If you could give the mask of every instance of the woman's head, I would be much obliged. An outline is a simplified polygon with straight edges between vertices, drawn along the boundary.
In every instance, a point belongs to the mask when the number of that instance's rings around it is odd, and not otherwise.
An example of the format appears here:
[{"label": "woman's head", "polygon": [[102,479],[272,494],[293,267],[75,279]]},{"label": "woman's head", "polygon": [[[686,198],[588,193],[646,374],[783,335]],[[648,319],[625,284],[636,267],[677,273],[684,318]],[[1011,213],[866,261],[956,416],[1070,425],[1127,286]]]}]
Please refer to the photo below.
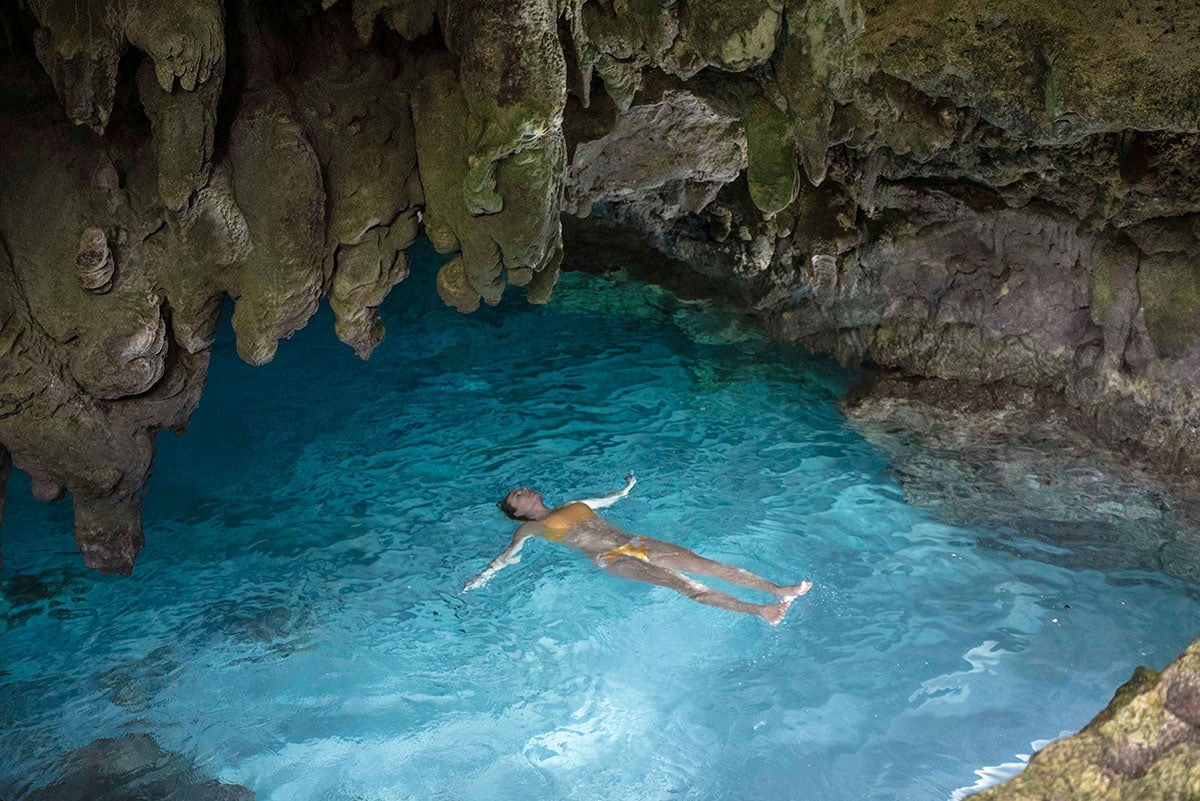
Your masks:
[{"label": "woman's head", "polygon": [[549,512],[540,494],[532,489],[523,487],[512,491],[498,504],[500,509],[511,519],[519,521],[535,521],[544,518]]}]

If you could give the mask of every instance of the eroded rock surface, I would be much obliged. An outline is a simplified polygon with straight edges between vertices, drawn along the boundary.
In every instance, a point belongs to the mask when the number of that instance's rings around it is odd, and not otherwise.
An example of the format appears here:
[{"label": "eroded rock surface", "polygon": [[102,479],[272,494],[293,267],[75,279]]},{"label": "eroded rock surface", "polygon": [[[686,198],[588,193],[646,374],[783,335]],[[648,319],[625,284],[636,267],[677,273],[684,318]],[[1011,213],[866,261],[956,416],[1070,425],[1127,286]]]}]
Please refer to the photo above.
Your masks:
[{"label": "eroded rock surface", "polygon": [[464,311],[499,301],[507,285],[522,286],[533,303],[548,300],[563,256],[560,211],[588,219],[584,227],[640,238],[757,312],[776,335],[839,355],[940,379],[1004,383],[1059,392],[1115,444],[1184,472],[1200,467],[1200,101],[1194,91],[1200,12],[1187,4],[1072,2],[1051,13],[1027,2],[842,0],[640,4],[599,0],[473,0],[187,3],[153,0],[79,4],[48,0],[9,11],[0,228],[6,250],[6,373],[0,442],[48,498],[69,490],[84,500],[87,540],[113,539],[112,553],[89,561],[126,572],[141,540],[136,509],[159,427],[183,428],[195,402],[222,298],[233,297],[239,354],[259,365],[329,297],[339,336],[365,358],[385,335],[374,310],[407,271],[406,250],[423,229],[439,250],[454,254],[437,279],[443,300]]},{"label": "eroded rock surface", "polygon": [[[1194,480],[1166,480],[1105,447],[1080,419],[1084,413],[1053,392],[1008,385],[922,379],[886,372],[865,379],[848,396],[843,406],[851,425],[890,456],[890,466],[909,502],[928,509],[941,521],[975,531],[975,546],[1081,570],[1165,574],[1189,582],[1200,582],[1200,489]],[[1042,749],[1018,777],[971,798],[1012,801],[1119,801],[1123,799],[1192,798],[1200,789],[1200,723],[1183,699],[1200,685],[1200,640],[1160,675],[1142,666],[1101,715],[1080,733]]]},{"label": "eroded rock surface", "polygon": [[[143,543],[141,503],[159,429],[184,430],[200,396],[222,301],[232,297],[239,355],[254,365],[271,360],[279,343],[310,320],[325,295],[337,314],[336,333],[365,359],[385,335],[375,311],[390,289],[408,274],[406,252],[423,222],[439,248],[460,253],[445,272],[446,300],[464,309],[498,301],[506,283],[526,286],[530,301],[548,299],[561,255],[559,221],[565,154],[562,120],[566,94],[565,60],[558,30],[578,29],[580,9],[537,0],[515,9],[504,3],[339,8],[137,0],[117,3],[33,3],[5,14],[10,46],[3,53],[4,100],[0,129],[7,142],[0,162],[0,428],[4,461],[30,473],[37,497],[53,501],[69,491],[76,509],[76,541],[89,567],[128,574]],[[376,16],[398,35],[375,31]]]},{"label": "eroded rock surface", "polygon": [[1024,772],[1005,783],[972,796],[976,801],[1132,801],[1136,799],[1187,799],[1200,797],[1200,640],[1160,673],[1143,667],[1136,670],[1131,680],[1120,688],[1106,709],[1077,734],[1051,744],[1033,757]]},{"label": "eroded rock surface", "polygon": [[1169,575],[1191,582],[1200,582],[1200,487],[1193,480],[1171,481],[1110,450],[1084,426],[1083,413],[1053,393],[1008,385],[910,378],[885,372],[865,380],[850,393],[842,407],[851,426],[889,455],[889,466],[911,504],[930,510],[942,522],[980,532],[978,545],[1024,555],[1008,539],[1013,532],[1050,546],[1035,558],[1079,570],[1136,570]]}]

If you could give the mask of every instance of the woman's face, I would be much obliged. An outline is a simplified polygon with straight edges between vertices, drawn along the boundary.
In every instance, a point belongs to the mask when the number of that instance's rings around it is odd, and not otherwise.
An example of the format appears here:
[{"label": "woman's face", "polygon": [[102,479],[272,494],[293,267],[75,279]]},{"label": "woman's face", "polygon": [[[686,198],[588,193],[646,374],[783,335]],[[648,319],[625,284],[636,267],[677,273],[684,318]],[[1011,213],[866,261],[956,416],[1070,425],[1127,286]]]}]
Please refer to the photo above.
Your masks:
[{"label": "woman's face", "polygon": [[514,511],[514,515],[520,519],[530,519],[545,508],[542,496],[537,492],[528,488],[520,488],[510,492],[506,498],[507,505]]}]

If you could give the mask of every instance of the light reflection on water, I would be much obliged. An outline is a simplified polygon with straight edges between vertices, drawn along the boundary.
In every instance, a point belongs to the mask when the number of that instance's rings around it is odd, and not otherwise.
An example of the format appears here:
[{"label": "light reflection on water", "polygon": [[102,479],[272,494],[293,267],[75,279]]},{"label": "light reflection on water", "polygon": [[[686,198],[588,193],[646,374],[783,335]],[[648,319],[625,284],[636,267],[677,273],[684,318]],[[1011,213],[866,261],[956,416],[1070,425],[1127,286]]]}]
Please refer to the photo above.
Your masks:
[{"label": "light reflection on water", "polygon": [[[10,486],[0,642],[0,797],[17,796],[54,778],[54,759],[98,738],[143,731],[225,781],[246,784],[263,799],[942,799],[977,780],[975,771],[1015,762],[1034,742],[1086,724],[1139,663],[1161,668],[1200,631],[1197,585],[1140,564],[1095,562],[1090,518],[951,526],[906,503],[883,454],[847,427],[834,407],[853,374],[757,336],[718,312],[615,277],[567,276],[551,307],[529,308],[517,299],[465,318],[436,302],[426,253],[383,310],[389,338],[365,365],[334,339],[323,315],[263,369],[237,363],[228,337],[217,344],[208,389],[186,438],[164,437],[146,508],[148,546],[130,580],[86,573],[70,545],[70,508],[34,506],[20,477]],[[631,468],[642,483],[608,515],[629,530],[671,540],[781,581],[811,577],[817,584],[778,628],[602,574],[566,551],[538,542],[482,591],[461,596],[457,589],[505,545],[512,530],[493,504],[510,487],[528,482],[556,502],[615,490]],[[1108,505],[1105,524],[1152,538],[1142,506],[1125,518]]]}]

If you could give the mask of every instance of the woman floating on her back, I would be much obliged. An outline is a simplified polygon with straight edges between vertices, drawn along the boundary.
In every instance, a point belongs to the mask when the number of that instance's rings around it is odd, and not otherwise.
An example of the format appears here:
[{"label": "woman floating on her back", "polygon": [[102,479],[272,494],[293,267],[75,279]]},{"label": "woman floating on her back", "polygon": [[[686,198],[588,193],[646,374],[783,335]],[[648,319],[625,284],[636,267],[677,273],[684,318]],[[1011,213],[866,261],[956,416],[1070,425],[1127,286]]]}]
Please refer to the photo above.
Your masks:
[{"label": "woman floating on her back", "polygon": [[[481,587],[500,569],[519,560],[517,555],[529,537],[539,537],[554,542],[560,542],[592,558],[594,564],[614,575],[670,588],[698,602],[727,610],[757,615],[773,625],[780,623],[794,599],[806,593],[813,586],[809,580],[793,585],[778,585],[743,569],[704,558],[687,549],[665,541],[627,534],[596,515],[594,510],[609,506],[627,495],[637,481],[630,473],[623,490],[604,497],[573,502],[552,510],[547,507],[539,493],[529,488],[512,490],[499,505],[508,517],[521,523],[508,547],[467,584],[464,591]],[[737,585],[770,593],[779,600],[772,604],[753,604],[712,589],[689,577],[685,573],[712,576]]]}]

